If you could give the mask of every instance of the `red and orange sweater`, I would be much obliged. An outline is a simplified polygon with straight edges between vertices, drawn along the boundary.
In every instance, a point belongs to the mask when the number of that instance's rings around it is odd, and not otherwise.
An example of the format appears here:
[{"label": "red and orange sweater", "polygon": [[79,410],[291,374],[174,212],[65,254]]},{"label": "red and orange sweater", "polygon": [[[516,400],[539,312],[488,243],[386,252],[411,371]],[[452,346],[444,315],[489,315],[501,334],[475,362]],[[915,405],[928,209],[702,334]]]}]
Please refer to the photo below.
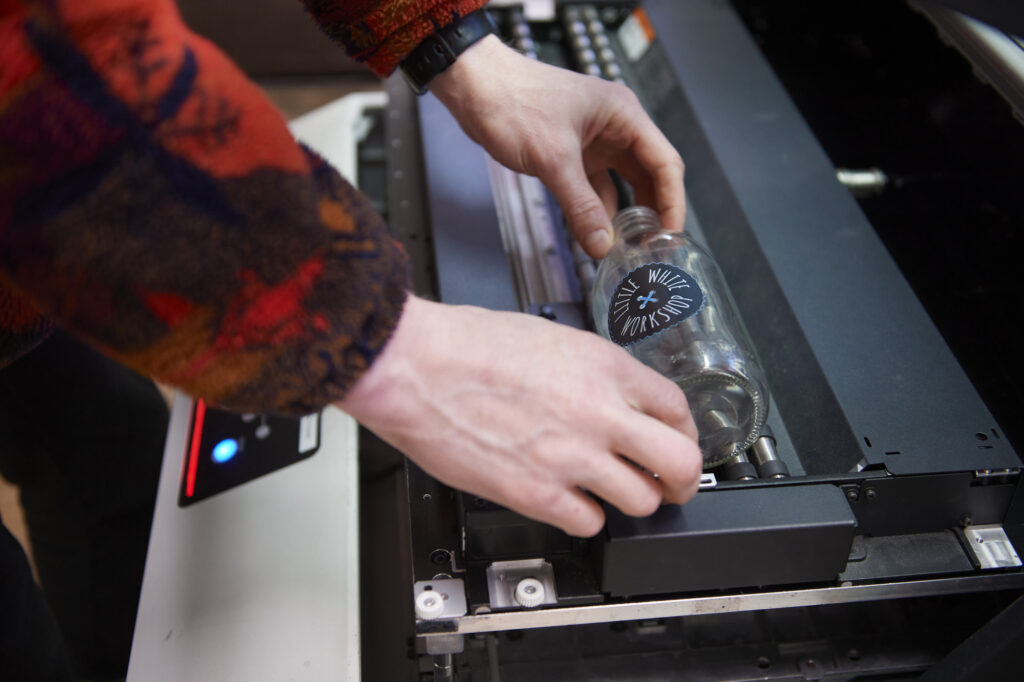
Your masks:
[{"label": "red and orange sweater", "polygon": [[[406,260],[365,198],[314,153],[295,142],[278,112],[222,53],[183,24],[171,0],[0,0],[0,367],[24,353],[58,323],[134,369],[221,405],[249,411],[309,412],[343,396],[382,349],[397,322],[406,294]],[[380,75],[386,75],[429,33],[483,4],[482,0],[304,0],[324,31]]]}]

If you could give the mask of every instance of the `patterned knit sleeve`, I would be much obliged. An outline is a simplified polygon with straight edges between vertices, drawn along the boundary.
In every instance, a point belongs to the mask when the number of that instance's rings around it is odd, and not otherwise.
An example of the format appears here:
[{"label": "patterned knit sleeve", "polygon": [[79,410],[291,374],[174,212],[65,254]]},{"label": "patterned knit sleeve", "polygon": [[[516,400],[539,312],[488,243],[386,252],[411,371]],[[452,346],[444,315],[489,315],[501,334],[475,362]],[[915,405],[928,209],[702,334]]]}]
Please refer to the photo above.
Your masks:
[{"label": "patterned knit sleeve", "polygon": [[397,66],[423,39],[445,26],[486,4],[486,0],[302,0],[321,28],[329,37],[343,46],[350,57],[367,64],[379,76],[388,76]]},{"label": "patterned knit sleeve", "polygon": [[241,410],[301,414],[341,398],[382,349],[393,330],[405,299],[408,277],[406,259],[367,200],[315,154],[294,141],[279,113],[227,58],[205,40],[186,30],[171,0],[49,0],[37,3],[0,0],[0,282],[7,280],[36,307],[126,365],[220,405]]}]

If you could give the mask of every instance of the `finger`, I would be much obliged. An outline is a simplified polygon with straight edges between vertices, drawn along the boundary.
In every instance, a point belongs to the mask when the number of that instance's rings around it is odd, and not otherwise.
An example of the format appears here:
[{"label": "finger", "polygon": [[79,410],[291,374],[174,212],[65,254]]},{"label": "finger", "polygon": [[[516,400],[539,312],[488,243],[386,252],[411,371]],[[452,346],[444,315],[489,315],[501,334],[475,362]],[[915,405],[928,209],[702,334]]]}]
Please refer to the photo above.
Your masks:
[{"label": "finger", "polygon": [[588,460],[588,467],[580,472],[580,484],[607,502],[615,506],[627,515],[642,517],[654,513],[661,504],[663,497],[662,487],[652,475],[643,471],[633,464],[610,452],[606,452]]},{"label": "finger", "polygon": [[[625,156],[616,160],[615,168],[634,189],[635,204],[647,206],[657,211],[663,225],[668,229],[676,231],[681,230],[685,219],[686,208],[684,192],[681,207],[681,214],[676,206],[671,205],[666,209],[663,205],[663,200],[660,196],[655,177],[635,157]],[[679,187],[682,188],[682,176],[679,174]]]},{"label": "finger", "polygon": [[637,410],[658,420],[696,441],[698,437],[698,432],[684,392],[673,382],[654,370],[629,357],[630,362],[624,363],[620,370],[619,379],[622,383],[623,395],[629,404]]},{"label": "finger", "polygon": [[656,206],[657,202],[655,192],[650,177],[642,167],[633,159],[618,162],[617,170],[633,189],[633,201],[635,205],[644,206],[657,210]]},{"label": "finger", "polygon": [[618,205],[618,191],[607,170],[601,170],[588,176],[588,180],[602,202],[604,206],[606,213],[609,217],[614,216],[617,211]]},{"label": "finger", "polygon": [[678,153],[668,140],[645,114],[632,117],[635,122],[630,143],[622,153],[616,155],[611,166],[626,178],[635,189],[637,203],[654,208],[659,214],[665,227],[672,230],[682,230],[685,221],[686,207],[684,182],[684,165]]},{"label": "finger", "polygon": [[625,423],[614,431],[613,446],[618,451],[657,476],[661,487],[660,494],[670,502],[685,503],[696,493],[703,467],[703,457],[695,440],[662,422],[647,415],[634,412]]},{"label": "finger", "polygon": [[508,507],[530,518],[558,527],[570,535],[581,537],[593,537],[604,527],[605,517],[602,508],[592,497],[576,487],[564,487],[555,483],[548,483],[514,491],[512,500],[496,498],[495,502]]},{"label": "finger", "polygon": [[684,164],[678,153],[656,126],[648,118],[642,126],[643,130],[636,140],[632,148],[635,159],[646,171],[654,194],[653,205],[661,217],[663,225],[670,230],[682,230],[685,221],[686,209],[684,182]]},{"label": "finger", "polygon": [[560,205],[572,232],[588,254],[595,258],[604,258],[611,245],[612,237],[611,223],[603,201],[598,195],[584,171],[581,158],[576,158],[550,173],[538,173],[538,177],[554,194]]}]

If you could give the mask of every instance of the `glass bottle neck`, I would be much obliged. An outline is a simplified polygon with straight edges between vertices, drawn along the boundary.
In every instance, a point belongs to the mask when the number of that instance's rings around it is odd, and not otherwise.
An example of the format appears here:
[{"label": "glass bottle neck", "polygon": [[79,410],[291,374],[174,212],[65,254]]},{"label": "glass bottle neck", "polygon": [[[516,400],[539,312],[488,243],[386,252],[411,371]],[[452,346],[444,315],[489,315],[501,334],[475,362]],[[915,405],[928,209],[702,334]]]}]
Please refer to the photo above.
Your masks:
[{"label": "glass bottle neck", "polygon": [[660,218],[656,212],[646,206],[632,206],[618,212],[613,219],[613,225],[616,239],[626,239],[643,232],[662,230]]}]

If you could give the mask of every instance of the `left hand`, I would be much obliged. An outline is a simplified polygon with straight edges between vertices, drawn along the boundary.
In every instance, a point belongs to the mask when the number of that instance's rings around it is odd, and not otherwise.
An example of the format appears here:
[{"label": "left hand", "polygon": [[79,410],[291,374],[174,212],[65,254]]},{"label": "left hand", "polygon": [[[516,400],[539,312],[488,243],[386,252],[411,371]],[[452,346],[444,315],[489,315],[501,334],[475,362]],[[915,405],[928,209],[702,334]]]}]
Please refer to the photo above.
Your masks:
[{"label": "left hand", "polygon": [[604,510],[585,489],[629,515],[648,516],[664,502],[683,504],[696,494],[703,462],[697,442],[699,436],[684,393],[673,382],[631,357],[624,349],[595,335],[528,315],[433,303],[410,296],[388,345],[338,406],[414,461],[435,479],[581,537],[595,536],[604,525]]},{"label": "left hand", "polygon": [[646,114],[633,92],[623,85],[557,68],[522,56],[492,35],[471,46],[452,66],[435,78],[430,87],[457,119],[464,131],[507,168],[538,177],[555,195],[576,238],[592,257],[602,258],[613,241],[610,218],[616,210],[617,194],[607,171],[612,168],[633,186],[636,203],[656,209],[666,229],[682,230],[685,217],[684,166],[678,153]]}]

